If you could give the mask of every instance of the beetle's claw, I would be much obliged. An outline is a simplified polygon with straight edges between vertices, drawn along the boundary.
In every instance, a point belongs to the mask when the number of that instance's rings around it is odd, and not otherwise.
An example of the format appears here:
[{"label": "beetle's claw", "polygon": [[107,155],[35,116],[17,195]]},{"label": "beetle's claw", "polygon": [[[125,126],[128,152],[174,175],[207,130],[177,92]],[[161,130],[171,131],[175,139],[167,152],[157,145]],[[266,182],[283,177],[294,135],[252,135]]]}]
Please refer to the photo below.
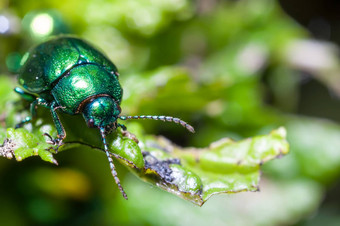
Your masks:
[{"label": "beetle's claw", "polygon": [[50,139],[45,142],[52,145],[55,145],[59,147],[60,146],[63,144],[63,139],[59,138],[53,139],[48,133],[44,133],[43,135],[48,137]]},{"label": "beetle's claw", "polygon": [[[43,136],[47,136],[50,140],[53,140],[53,138],[51,137],[52,136],[47,133],[44,133]],[[48,143],[51,141],[46,141]]]}]

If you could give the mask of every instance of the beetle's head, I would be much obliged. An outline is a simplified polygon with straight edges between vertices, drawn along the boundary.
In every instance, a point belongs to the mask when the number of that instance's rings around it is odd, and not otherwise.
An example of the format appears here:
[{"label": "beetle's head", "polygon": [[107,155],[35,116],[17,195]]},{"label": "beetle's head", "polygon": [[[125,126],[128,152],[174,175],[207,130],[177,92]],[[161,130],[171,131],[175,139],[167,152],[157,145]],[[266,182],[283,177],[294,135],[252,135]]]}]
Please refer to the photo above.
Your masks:
[{"label": "beetle's head", "polygon": [[102,96],[94,99],[86,105],[83,109],[83,116],[85,120],[87,123],[88,127],[104,128],[108,130],[111,130],[116,127],[117,122],[116,122],[118,117],[121,112],[121,109],[119,105],[115,100],[110,97],[106,96]]},{"label": "beetle's head", "polygon": [[127,199],[127,196],[123,188],[120,183],[120,181],[117,175],[111,155],[114,154],[110,153],[106,138],[106,134],[110,132],[113,129],[117,128],[117,119],[121,113],[121,109],[118,102],[117,102],[112,98],[108,96],[97,96],[84,106],[82,110],[83,116],[87,123],[88,127],[94,127],[99,129],[106,154],[108,158],[110,164],[111,172],[124,198]]}]

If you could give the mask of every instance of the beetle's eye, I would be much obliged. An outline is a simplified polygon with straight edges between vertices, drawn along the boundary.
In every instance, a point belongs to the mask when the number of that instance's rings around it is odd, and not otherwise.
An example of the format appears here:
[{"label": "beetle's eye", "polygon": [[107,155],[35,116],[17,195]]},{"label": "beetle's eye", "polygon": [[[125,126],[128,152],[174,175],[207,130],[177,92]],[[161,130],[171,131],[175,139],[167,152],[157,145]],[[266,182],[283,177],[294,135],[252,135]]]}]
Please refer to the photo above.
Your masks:
[{"label": "beetle's eye", "polygon": [[94,128],[94,120],[93,119],[89,119],[87,123],[88,127],[92,128],[93,126]]}]

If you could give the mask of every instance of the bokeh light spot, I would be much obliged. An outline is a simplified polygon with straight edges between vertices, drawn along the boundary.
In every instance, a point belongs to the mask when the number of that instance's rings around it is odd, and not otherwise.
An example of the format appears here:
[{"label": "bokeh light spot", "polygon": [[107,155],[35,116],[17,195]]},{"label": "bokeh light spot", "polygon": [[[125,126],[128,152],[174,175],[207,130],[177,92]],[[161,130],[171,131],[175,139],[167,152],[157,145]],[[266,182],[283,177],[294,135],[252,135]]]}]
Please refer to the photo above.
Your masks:
[{"label": "bokeh light spot", "polygon": [[9,31],[10,25],[9,19],[2,15],[0,15],[0,33],[7,33],[5,32]]},{"label": "bokeh light spot", "polygon": [[36,35],[40,36],[44,36],[48,35],[52,33],[54,24],[53,19],[51,16],[45,13],[43,14],[37,15],[32,21],[30,26],[32,30]]}]

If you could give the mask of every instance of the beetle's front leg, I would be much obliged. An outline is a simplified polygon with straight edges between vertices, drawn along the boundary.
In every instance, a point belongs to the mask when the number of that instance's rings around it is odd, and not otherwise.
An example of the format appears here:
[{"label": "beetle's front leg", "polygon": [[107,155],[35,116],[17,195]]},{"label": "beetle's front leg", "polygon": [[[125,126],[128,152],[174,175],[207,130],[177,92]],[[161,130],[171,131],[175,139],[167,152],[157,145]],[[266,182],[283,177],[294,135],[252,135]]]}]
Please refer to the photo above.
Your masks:
[{"label": "beetle's front leg", "polygon": [[18,94],[24,99],[30,102],[31,102],[35,101],[36,97],[35,95],[34,97],[34,95],[24,91],[24,90],[19,87],[17,87],[13,90]]},{"label": "beetle's front leg", "polygon": [[15,128],[19,128],[23,126],[25,124],[29,122],[33,119],[35,119],[37,115],[36,110],[37,106],[43,106],[47,108],[49,108],[49,105],[47,101],[42,98],[36,98],[30,105],[30,110],[31,116],[28,116],[15,126]]},{"label": "beetle's front leg", "polygon": [[63,127],[58,115],[57,114],[56,109],[58,109],[56,102],[52,102],[52,103],[50,106],[50,108],[52,116],[53,121],[57,130],[57,132],[58,134],[56,139],[52,139],[52,138],[49,134],[45,133],[44,135],[49,137],[50,139],[50,140],[46,142],[54,145],[61,146],[62,144],[63,139],[65,139],[66,135],[66,133]]},{"label": "beetle's front leg", "polygon": [[139,143],[139,141],[136,136],[135,134],[134,136],[134,134],[127,131],[127,127],[124,125],[119,123],[118,122],[117,127],[121,127],[122,129],[122,134],[123,136],[133,140],[137,143]]},{"label": "beetle's front leg", "polygon": [[124,125],[119,123],[117,123],[117,127],[121,127],[123,131],[126,131],[127,129],[128,128]]}]

